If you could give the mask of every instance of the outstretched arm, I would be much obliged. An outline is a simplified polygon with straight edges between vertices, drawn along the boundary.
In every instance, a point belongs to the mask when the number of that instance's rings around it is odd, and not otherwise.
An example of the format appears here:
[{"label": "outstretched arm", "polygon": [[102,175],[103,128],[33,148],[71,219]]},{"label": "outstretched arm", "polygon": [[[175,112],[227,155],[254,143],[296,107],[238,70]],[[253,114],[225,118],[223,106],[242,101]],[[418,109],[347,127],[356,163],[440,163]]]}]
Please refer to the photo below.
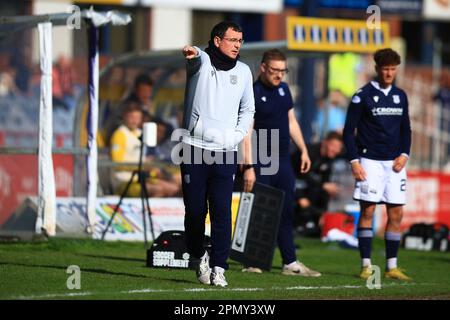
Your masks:
[{"label": "outstretched arm", "polygon": [[186,59],[187,63],[186,65],[187,75],[190,76],[196,73],[200,70],[201,64],[201,55],[200,51],[201,50],[196,47],[188,45],[187,45],[182,48],[182,53]]}]

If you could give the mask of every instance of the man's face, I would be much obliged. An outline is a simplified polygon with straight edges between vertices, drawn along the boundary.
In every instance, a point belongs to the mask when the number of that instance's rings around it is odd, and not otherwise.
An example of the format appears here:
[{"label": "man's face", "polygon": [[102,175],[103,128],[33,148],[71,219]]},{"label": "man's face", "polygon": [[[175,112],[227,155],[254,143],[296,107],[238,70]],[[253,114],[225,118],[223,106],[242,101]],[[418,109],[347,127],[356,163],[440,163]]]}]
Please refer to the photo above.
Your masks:
[{"label": "man's face", "polygon": [[271,60],[267,62],[260,65],[260,71],[261,77],[264,83],[270,86],[276,87],[280,84],[283,78],[287,71],[286,65],[286,61],[280,60]]},{"label": "man's face", "polygon": [[152,86],[147,85],[149,84],[144,84],[142,83],[138,85],[136,89],[136,95],[141,103],[146,104],[150,100],[152,93]]},{"label": "man's face", "polygon": [[381,85],[387,86],[392,85],[393,81],[394,82],[397,71],[397,66],[395,65],[389,65],[387,66],[376,66],[376,71]]},{"label": "man's face", "polygon": [[242,32],[237,32],[230,28],[229,27],[225,33],[223,38],[215,37],[214,40],[214,44],[218,47],[221,52],[232,59],[236,59],[239,53],[243,40],[243,36]]},{"label": "man's face", "polygon": [[330,159],[334,159],[335,158],[342,152],[343,144],[342,142],[336,139],[329,139],[331,140],[326,140],[324,141],[325,145],[325,156]]},{"label": "man's face", "polygon": [[123,120],[125,125],[131,130],[135,130],[141,127],[143,118],[143,115],[141,111],[132,111],[126,113]]}]

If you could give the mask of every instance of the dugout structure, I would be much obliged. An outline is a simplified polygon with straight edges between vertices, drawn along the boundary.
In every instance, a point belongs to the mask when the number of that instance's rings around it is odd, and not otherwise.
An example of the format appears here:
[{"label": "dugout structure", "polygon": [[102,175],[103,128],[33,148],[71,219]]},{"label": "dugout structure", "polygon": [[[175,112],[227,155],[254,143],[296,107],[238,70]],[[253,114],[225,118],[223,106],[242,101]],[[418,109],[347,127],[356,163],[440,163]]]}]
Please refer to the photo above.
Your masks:
[{"label": "dugout structure", "polygon": [[[34,93],[28,90],[19,90],[11,81],[2,83],[10,84],[4,87],[0,101],[5,108],[10,108],[12,104],[21,99],[27,104],[33,105],[33,98],[38,99],[39,103],[37,116],[35,108],[28,111],[35,114],[35,118],[30,120],[29,126],[35,125],[34,121],[39,121],[37,132],[30,132],[30,138],[35,141],[30,143],[28,148],[14,146],[14,141],[9,143],[8,131],[3,127],[7,124],[2,122],[2,146],[0,153],[3,167],[14,165],[13,155],[30,156],[37,155],[37,187],[38,217],[36,227],[36,232],[53,236],[56,232],[56,188],[53,158],[55,151],[72,155],[81,154],[86,156],[86,166],[88,170],[86,197],[87,201],[87,232],[91,232],[94,221],[97,186],[96,174],[97,170],[97,150],[96,141],[98,102],[98,75],[99,71],[98,52],[98,33],[100,27],[108,24],[117,25],[127,25],[131,20],[130,16],[119,12],[97,12],[91,9],[72,13],[63,13],[29,16],[0,17],[0,41],[5,43],[17,44],[16,39],[26,35],[26,31],[37,32],[39,52],[39,70],[36,74],[38,84]],[[87,86],[89,117],[83,125],[88,133],[88,142],[86,148],[64,148],[57,150],[53,150],[53,104],[54,100],[53,87],[53,43],[52,39],[53,29],[58,28],[76,28],[84,30],[88,37],[87,53],[88,67],[88,81]],[[1,171],[3,192],[10,192],[17,200],[29,195],[14,194],[15,186],[24,182],[9,174],[6,169]],[[16,77],[23,76],[27,68],[10,71],[9,75]],[[15,208],[6,208],[2,205],[2,221],[10,215],[8,211]],[[28,166],[36,165],[35,160],[28,161],[24,159],[23,170]],[[28,182],[32,191],[34,182],[32,177]],[[10,119],[8,114],[1,120]],[[14,51],[8,56],[14,58]],[[11,68],[17,66],[11,63]]]}]

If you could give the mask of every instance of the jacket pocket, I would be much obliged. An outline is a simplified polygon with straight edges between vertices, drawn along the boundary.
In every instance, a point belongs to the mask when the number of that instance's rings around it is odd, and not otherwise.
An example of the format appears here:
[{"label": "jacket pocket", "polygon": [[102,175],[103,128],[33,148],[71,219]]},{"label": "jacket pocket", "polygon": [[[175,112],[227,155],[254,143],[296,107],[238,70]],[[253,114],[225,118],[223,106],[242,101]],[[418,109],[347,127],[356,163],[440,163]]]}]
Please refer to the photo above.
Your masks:
[{"label": "jacket pocket", "polygon": [[203,128],[202,121],[200,116],[197,116],[199,117],[195,120],[191,131],[190,130],[191,135],[200,138],[202,138],[203,134]]}]

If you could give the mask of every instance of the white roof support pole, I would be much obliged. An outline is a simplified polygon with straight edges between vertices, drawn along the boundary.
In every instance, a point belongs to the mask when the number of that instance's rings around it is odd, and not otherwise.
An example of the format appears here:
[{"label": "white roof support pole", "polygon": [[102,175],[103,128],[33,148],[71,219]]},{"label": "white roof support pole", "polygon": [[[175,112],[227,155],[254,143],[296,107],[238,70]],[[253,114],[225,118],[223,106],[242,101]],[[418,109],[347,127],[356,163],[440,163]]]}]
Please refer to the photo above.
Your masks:
[{"label": "white roof support pole", "polygon": [[39,234],[42,230],[49,235],[54,236],[56,232],[56,196],[55,179],[52,155],[53,127],[53,118],[52,113],[53,109],[52,102],[52,23],[50,22],[38,23],[40,55],[41,83],[40,90],[39,125],[38,174],[38,221],[36,228],[41,230],[36,230]]},{"label": "white roof support pole", "polygon": [[90,23],[89,28],[89,81],[88,85],[89,99],[89,111],[87,120],[88,146],[89,153],[87,157],[87,215],[89,225],[87,230],[89,233],[93,233],[95,227],[97,187],[97,162],[98,154],[97,147],[98,115],[99,75],[98,39],[98,28]]}]

